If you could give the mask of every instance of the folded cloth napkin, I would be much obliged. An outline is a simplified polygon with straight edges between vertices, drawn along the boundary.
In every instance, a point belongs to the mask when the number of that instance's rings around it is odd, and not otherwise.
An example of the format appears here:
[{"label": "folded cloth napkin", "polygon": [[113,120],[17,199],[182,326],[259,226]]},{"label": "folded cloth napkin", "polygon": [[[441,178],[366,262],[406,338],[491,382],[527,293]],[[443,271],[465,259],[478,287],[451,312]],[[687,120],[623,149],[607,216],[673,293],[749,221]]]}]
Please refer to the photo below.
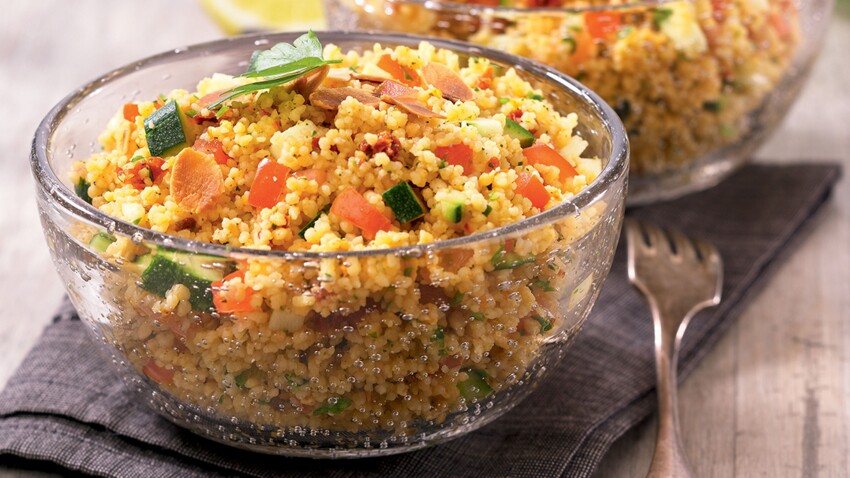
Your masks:
[{"label": "folded cloth napkin", "polygon": [[[188,477],[199,476],[369,477],[374,476],[433,477],[497,477],[589,477],[613,441],[654,410],[653,330],[645,302],[626,279],[624,247],[620,246],[612,270],[590,319],[560,364],[531,396],[499,420],[452,442],[407,454],[373,459],[324,461],[267,456],[241,451],[213,443],[174,426],[135,401],[98,354],[90,336],[67,303],[0,395],[0,455],[18,463],[50,463],[61,468],[104,476]],[[686,377],[736,317],[748,293],[756,289],[824,202],[840,173],[839,167],[822,163],[791,166],[749,165],[712,190],[666,203],[629,211],[631,217],[682,230],[710,241],[718,247],[725,261],[725,281],[722,304],[692,321],[680,354],[680,377]]]}]

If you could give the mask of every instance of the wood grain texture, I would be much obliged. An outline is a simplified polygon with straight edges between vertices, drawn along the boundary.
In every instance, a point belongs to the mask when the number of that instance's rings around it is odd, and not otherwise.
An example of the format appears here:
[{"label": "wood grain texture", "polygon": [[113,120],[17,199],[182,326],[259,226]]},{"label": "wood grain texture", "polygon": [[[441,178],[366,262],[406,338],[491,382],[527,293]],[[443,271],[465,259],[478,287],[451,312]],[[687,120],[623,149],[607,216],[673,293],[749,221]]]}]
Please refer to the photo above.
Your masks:
[{"label": "wood grain texture", "polygon": [[[802,158],[840,159],[845,164],[845,176],[814,228],[711,353],[680,389],[683,442],[698,477],[850,477],[850,323],[850,165],[850,64],[847,60],[847,47],[850,43],[850,12],[834,17],[824,50],[805,91],[772,140],[760,151],[759,157],[773,162],[798,161]],[[0,190],[0,228],[8,236],[0,250],[0,337],[0,388],[6,382],[36,340],[62,295],[62,286],[54,272],[40,228],[28,162],[31,137],[42,116],[69,91],[105,71],[168,48],[214,39],[221,34],[193,1],[148,0],[143,8],[128,0],[43,0],[7,2],[0,20],[0,91],[6,91],[0,133],[0,174],[5,184]],[[655,423],[650,419],[616,443],[597,472],[598,477],[644,477],[651,457]],[[48,476],[0,466],[0,478]]]}]

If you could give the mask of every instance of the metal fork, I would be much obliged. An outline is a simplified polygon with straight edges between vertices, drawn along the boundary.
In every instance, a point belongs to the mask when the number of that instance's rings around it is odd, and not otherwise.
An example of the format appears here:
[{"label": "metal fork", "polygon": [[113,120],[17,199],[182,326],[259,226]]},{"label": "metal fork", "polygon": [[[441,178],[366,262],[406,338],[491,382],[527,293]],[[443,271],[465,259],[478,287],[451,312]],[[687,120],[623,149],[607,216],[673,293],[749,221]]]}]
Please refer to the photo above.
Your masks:
[{"label": "metal fork", "polygon": [[652,313],[654,326],[659,414],[655,453],[647,476],[655,478],[684,478],[693,476],[680,440],[677,407],[677,379],[676,367],[680,342],[691,318],[702,309],[720,304],[723,274],[721,257],[712,245],[701,240],[688,238],[679,231],[663,230],[651,225],[627,220],[625,225],[628,247],[628,273],[630,281],[645,295]]}]

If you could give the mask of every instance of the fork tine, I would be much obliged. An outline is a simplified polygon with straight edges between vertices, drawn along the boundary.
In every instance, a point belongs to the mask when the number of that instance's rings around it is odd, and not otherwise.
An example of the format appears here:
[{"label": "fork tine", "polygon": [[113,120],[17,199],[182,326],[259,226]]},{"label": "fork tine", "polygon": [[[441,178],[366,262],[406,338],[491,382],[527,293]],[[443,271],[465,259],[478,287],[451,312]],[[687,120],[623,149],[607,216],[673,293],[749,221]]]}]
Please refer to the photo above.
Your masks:
[{"label": "fork tine", "polygon": [[666,232],[676,249],[676,254],[686,259],[692,260],[696,260],[698,255],[694,241],[680,231],[675,229],[667,229]]},{"label": "fork tine", "polygon": [[701,256],[704,263],[712,265],[716,265],[720,264],[720,255],[716,247],[709,243],[703,240],[699,239],[695,239],[694,243],[698,250]]},{"label": "fork tine", "polygon": [[641,225],[644,232],[649,241],[649,248],[656,249],[661,253],[671,254],[672,250],[668,236],[664,230],[654,225],[647,223],[642,223]]}]

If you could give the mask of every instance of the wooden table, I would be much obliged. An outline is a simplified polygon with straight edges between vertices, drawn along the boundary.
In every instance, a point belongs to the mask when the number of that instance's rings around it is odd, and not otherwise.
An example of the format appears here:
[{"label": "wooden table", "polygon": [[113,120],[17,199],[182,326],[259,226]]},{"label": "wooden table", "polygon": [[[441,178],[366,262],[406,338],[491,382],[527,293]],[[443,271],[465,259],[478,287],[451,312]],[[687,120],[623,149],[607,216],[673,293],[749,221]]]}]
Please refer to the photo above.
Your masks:
[{"label": "wooden table", "polygon": [[[787,162],[810,158],[829,158],[843,161],[846,173],[817,225],[680,390],[681,416],[686,450],[699,477],[850,476],[850,125],[850,3],[844,2],[831,23],[824,51],[804,92],[781,127],[757,156],[769,162]],[[64,289],[53,269],[40,229],[28,161],[31,136],[42,116],[69,91],[107,70],[168,48],[214,39],[221,35],[195,2],[159,0],[144,2],[88,0],[44,0],[4,2],[6,13],[0,16],[0,91],[4,92],[0,129],[0,172],[4,185],[0,190],[0,228],[7,236],[0,253],[0,388],[5,384],[50,319]],[[644,477],[651,456],[655,422],[649,420],[624,436],[604,459],[598,477]],[[0,477],[42,475],[34,472],[0,467]]]}]

